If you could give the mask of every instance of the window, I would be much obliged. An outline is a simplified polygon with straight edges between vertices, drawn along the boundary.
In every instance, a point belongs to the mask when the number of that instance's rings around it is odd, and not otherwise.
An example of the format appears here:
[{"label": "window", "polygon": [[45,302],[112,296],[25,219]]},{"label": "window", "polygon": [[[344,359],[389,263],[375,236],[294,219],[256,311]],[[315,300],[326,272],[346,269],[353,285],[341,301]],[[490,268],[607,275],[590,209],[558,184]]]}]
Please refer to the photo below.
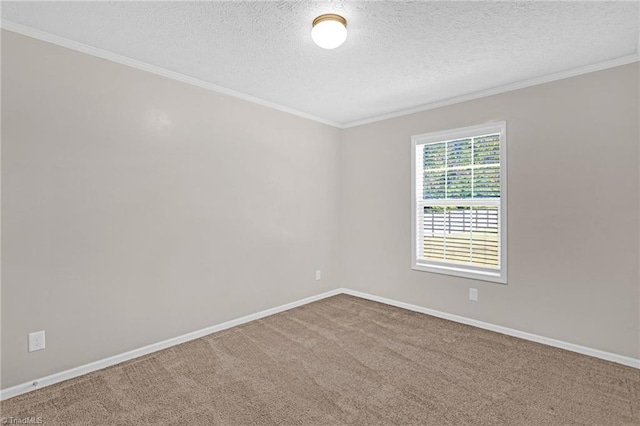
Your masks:
[{"label": "window", "polygon": [[413,269],[491,281],[506,283],[506,122],[501,122],[448,131],[412,136],[412,243]]}]

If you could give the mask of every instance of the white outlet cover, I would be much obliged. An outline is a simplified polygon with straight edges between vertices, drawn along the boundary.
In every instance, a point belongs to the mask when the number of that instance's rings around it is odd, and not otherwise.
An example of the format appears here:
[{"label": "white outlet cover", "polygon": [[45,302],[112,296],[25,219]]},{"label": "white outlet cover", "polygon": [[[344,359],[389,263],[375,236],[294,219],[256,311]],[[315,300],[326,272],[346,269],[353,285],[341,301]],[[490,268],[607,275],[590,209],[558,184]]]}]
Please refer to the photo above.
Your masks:
[{"label": "white outlet cover", "polygon": [[474,288],[470,288],[469,291],[469,299],[473,301],[477,301],[478,299],[478,290]]},{"label": "white outlet cover", "polygon": [[37,331],[39,332],[29,333],[28,338],[28,352],[32,352],[40,350],[45,349],[45,331]]},{"label": "white outlet cover", "polygon": [[320,270],[316,270],[315,274],[315,278],[316,280],[320,280],[321,278],[321,272]]}]

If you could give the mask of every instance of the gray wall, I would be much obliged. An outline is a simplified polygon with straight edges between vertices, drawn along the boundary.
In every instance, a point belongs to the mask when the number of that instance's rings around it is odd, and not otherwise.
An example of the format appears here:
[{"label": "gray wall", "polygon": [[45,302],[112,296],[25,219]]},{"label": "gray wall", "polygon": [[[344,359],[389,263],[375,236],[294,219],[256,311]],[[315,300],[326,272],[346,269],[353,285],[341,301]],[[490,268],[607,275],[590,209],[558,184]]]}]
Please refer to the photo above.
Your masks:
[{"label": "gray wall", "polygon": [[[2,255],[2,389],[43,376],[339,287],[334,265],[338,191],[338,129],[11,33],[2,32]],[[27,354],[27,332],[46,329],[47,349]],[[323,279],[315,282],[315,269],[322,269]]]},{"label": "gray wall", "polygon": [[[348,288],[635,358],[640,357],[639,284],[638,266],[639,206],[638,64],[624,66],[345,130],[341,150],[341,280]],[[508,158],[508,286],[411,270],[410,235],[410,135],[479,124],[497,120],[507,120]],[[468,290],[471,286],[479,290],[479,302],[468,301]]]},{"label": "gray wall", "polygon": [[[338,287],[345,287],[633,357],[640,357],[639,220],[638,65],[631,65],[342,131],[301,118],[3,31],[2,41],[2,389],[17,384]],[[491,120],[508,121],[509,199],[509,282],[507,286],[410,270],[409,137],[414,134],[482,123]],[[47,332],[47,350],[27,354],[26,333],[43,329]],[[480,301],[474,303],[467,300],[468,287],[479,288]],[[323,280],[314,281],[314,270],[322,269]]]}]

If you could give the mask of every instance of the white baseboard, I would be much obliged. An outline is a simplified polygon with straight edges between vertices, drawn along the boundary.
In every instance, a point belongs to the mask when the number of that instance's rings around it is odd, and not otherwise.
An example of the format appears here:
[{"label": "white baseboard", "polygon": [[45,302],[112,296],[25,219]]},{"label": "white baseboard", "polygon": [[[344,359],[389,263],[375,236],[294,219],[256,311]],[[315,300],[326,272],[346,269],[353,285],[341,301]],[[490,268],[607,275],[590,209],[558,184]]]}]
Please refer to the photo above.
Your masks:
[{"label": "white baseboard", "polygon": [[605,360],[640,369],[640,359],[637,359],[579,345],[550,338],[505,327],[468,318],[398,301],[361,292],[348,289],[342,289],[343,293],[354,296],[413,311],[464,324],[535,342],[598,358]]},{"label": "white baseboard", "polygon": [[51,375],[5,389],[0,391],[0,401],[92,372],[145,355],[205,336],[223,330],[295,308],[316,301],[339,294],[346,294],[429,315],[528,340],[571,351],[640,369],[640,359],[636,359],[537,335],[480,321],[419,306],[344,288],[333,290],[252,314],[156,343]]},{"label": "white baseboard", "polygon": [[342,293],[342,289],[337,289],[252,314],[166,340],[97,361],[28,382],[4,389],[0,391],[0,401],[76,377],[145,355],[205,336],[223,330],[295,308],[309,303]]}]

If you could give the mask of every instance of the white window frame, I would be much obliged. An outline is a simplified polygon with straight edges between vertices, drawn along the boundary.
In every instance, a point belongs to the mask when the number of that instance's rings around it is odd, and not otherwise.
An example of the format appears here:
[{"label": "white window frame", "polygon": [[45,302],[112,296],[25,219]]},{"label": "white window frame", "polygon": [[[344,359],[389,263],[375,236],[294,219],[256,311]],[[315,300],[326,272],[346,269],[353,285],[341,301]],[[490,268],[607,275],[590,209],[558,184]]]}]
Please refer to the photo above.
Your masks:
[{"label": "white window frame", "polygon": [[[412,136],[411,141],[411,197],[412,231],[411,235],[412,243],[412,269],[415,270],[449,275],[505,284],[507,283],[507,150],[506,121],[491,123]],[[467,265],[458,265],[444,262],[430,261],[418,258],[418,215],[417,208],[418,204],[417,181],[416,173],[423,169],[416,164],[416,149],[425,144],[460,139],[495,133],[500,133],[500,189],[499,214],[499,269],[491,270],[477,266]],[[452,199],[449,205],[456,205],[456,201]]]}]

